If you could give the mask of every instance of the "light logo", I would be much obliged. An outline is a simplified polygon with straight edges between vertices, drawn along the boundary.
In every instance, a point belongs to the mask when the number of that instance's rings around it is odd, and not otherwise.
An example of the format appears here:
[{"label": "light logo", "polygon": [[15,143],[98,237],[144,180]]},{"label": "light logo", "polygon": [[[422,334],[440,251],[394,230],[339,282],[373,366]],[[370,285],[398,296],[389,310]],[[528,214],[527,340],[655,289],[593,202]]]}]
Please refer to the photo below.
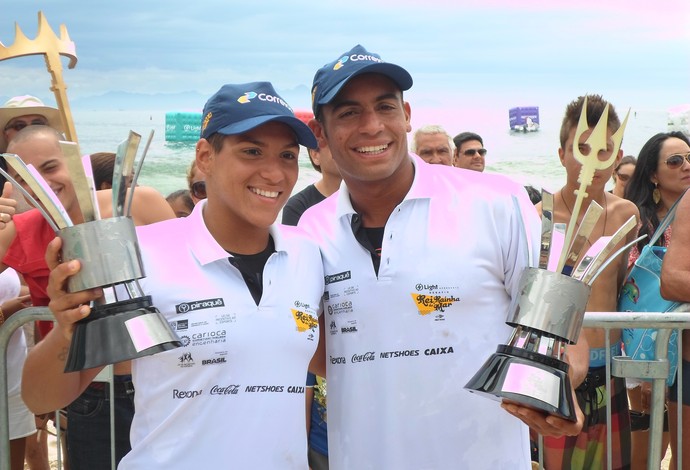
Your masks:
[{"label": "light logo", "polygon": [[239,98],[238,97],[237,101],[242,104],[248,103],[253,99],[257,97],[257,93],[253,92],[247,92]]},{"label": "light logo", "polygon": [[343,67],[345,63],[349,60],[349,57],[347,56],[343,56],[337,61],[333,68],[333,70],[338,70]]}]

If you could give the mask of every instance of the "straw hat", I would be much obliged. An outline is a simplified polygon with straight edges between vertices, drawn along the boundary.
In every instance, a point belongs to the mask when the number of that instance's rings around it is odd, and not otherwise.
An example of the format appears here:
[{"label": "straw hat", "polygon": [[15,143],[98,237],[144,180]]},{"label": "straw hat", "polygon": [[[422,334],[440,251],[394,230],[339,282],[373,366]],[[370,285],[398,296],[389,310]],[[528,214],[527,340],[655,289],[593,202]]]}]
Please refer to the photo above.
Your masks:
[{"label": "straw hat", "polygon": [[7,147],[3,131],[8,122],[17,117],[34,114],[44,116],[47,120],[49,126],[61,132],[64,132],[60,114],[58,109],[46,106],[41,100],[33,96],[27,95],[13,97],[0,108],[0,153],[5,151]]}]

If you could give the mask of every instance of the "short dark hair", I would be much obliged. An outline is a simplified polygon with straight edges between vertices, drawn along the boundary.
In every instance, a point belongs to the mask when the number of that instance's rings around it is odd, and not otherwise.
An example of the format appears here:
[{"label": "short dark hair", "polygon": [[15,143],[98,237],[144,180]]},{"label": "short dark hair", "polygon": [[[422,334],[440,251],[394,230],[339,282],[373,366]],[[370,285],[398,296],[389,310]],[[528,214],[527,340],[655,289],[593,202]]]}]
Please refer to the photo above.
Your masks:
[{"label": "short dark hair", "polygon": [[525,188],[531,201],[533,205],[535,205],[540,202],[541,202],[542,199],[541,192],[531,185],[526,185]]},{"label": "short dark hair", "polygon": [[462,144],[468,141],[475,140],[479,141],[483,147],[483,140],[478,134],[471,132],[462,132],[458,134],[453,138],[454,145],[459,149]]},{"label": "short dark hair", "polygon": [[613,105],[603,99],[602,95],[594,94],[590,95],[580,96],[567,105],[561,127],[560,132],[560,142],[561,148],[565,150],[565,146],[571,129],[576,128],[578,124],[585,98],[587,98],[587,111],[586,115],[587,121],[588,128],[595,127],[608,103],[609,109],[607,127],[612,133],[619,129],[621,124],[617,113]]},{"label": "short dark hair", "polygon": [[[95,188],[97,190],[111,188],[113,179],[114,169],[116,154],[111,152],[99,152],[90,155]],[[106,188],[101,187],[106,183]]]}]

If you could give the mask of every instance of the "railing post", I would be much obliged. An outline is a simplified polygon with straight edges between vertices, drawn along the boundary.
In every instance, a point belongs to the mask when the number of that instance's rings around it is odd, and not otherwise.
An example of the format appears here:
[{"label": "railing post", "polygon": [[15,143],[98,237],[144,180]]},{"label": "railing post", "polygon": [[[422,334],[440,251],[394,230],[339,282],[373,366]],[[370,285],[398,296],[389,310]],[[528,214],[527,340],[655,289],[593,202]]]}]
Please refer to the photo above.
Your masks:
[{"label": "railing post", "polygon": [[0,326],[0,470],[10,470],[10,445],[8,400],[7,387],[8,383],[7,366],[7,354],[9,342],[13,333],[24,324],[35,321],[42,320],[52,321],[54,318],[48,307],[29,307],[13,314]]}]

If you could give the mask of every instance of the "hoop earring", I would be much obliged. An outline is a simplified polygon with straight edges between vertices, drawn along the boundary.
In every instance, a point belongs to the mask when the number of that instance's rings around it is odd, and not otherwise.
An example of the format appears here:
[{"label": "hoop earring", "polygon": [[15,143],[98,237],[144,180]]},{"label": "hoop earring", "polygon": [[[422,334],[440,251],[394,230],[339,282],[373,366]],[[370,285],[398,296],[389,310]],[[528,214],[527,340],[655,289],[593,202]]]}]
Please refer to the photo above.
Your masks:
[{"label": "hoop earring", "polygon": [[658,188],[658,183],[655,183],[655,187],[652,193],[652,196],[654,203],[658,205],[661,198],[660,192]]}]

